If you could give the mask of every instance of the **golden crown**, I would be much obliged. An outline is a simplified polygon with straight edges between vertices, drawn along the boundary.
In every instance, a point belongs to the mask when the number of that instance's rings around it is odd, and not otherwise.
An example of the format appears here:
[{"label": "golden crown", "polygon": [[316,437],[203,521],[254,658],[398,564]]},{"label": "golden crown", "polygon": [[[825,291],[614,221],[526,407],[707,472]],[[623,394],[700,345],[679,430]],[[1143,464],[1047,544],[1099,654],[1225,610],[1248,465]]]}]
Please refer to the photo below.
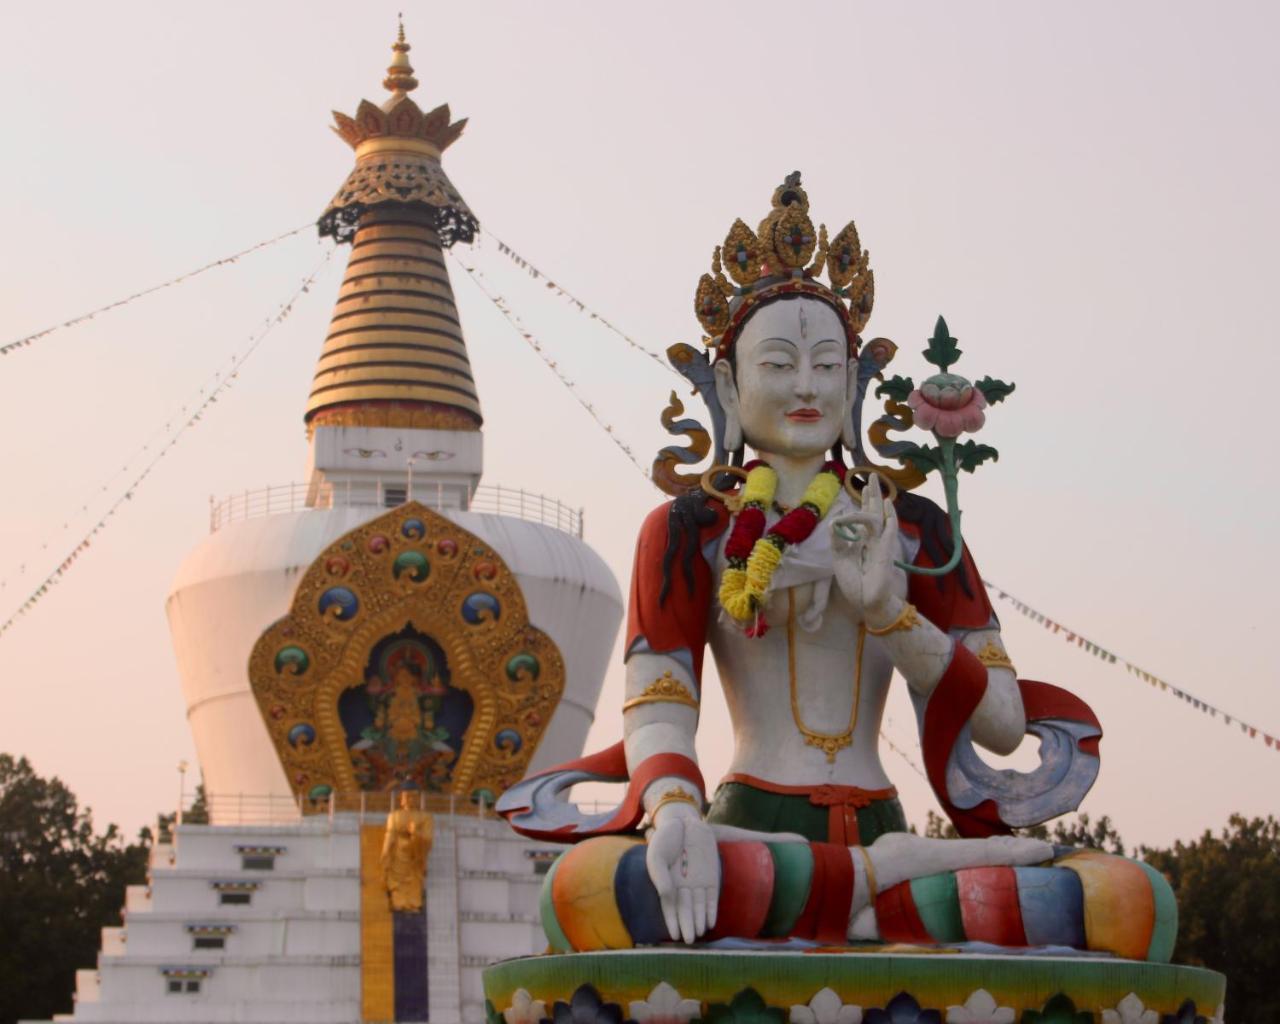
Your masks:
[{"label": "golden crown", "polygon": [[[844,320],[852,351],[857,346],[858,336],[870,317],[874,296],[874,278],[869,266],[869,253],[862,249],[856,227],[852,220],[829,242],[825,225],[816,230],[809,216],[809,201],[798,172],[791,173],[773,193],[771,210],[754,233],[740,218],[734,222],[722,246],[718,246],[713,255],[712,272],[701,276],[695,298],[695,312],[708,336],[706,343],[721,356],[727,355],[738,329],[753,307],[786,293],[809,294],[830,304]],[[816,279],[825,267],[830,287]],[[726,271],[737,287],[724,276]]]}]

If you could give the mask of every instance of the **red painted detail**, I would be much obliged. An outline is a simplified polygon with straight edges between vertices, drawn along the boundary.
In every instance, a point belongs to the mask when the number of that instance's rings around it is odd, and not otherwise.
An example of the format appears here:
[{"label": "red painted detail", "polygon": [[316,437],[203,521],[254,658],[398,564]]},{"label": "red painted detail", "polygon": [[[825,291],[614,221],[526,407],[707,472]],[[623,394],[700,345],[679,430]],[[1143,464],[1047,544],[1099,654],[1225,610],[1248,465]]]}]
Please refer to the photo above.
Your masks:
[{"label": "red painted detail", "polygon": [[[944,577],[936,577],[909,573],[908,598],[921,614],[944,632],[957,628],[970,629],[986,628],[993,620],[993,611],[979,572],[966,544],[959,567]],[[922,543],[912,564],[922,567],[936,567]],[[902,522],[899,530],[917,540],[920,535],[918,525]],[[966,594],[959,583],[961,572],[967,580],[971,594]]]},{"label": "red painted detail", "polygon": [[[811,937],[826,945],[844,945],[847,941],[847,931],[854,890],[854,874],[850,851],[844,846],[826,843],[812,843],[811,847],[814,858],[814,872],[808,901],[799,921],[793,929],[793,934]],[[799,930],[803,924],[804,933]]]},{"label": "red painted detail", "polygon": [[1019,947],[1027,944],[1019,902],[1015,870],[1010,867],[982,867],[959,870],[956,874],[957,889],[964,933],[967,940],[988,942],[1008,947]]},{"label": "red painted detail", "polygon": [[948,800],[945,780],[946,763],[961,731],[980,701],[987,687],[987,671],[975,655],[957,641],[953,647],[952,659],[931,696],[925,710],[921,744],[928,779],[944,810],[963,837],[982,837],[1008,833],[1012,830],[1001,821],[992,800],[967,811],[957,808]]},{"label": "red painted detail", "polygon": [[878,894],[875,901],[876,917],[881,937],[885,941],[918,944],[928,944],[934,941],[928,932],[915,905],[909,882],[902,882]]},{"label": "red painted detail", "polygon": [[726,842],[718,844],[721,866],[721,884],[716,927],[705,936],[707,940],[731,936],[748,938],[755,937],[761,932],[768,914],[774,886],[774,863],[767,846],[761,842]]},{"label": "red painted detail", "polygon": [[[714,599],[711,568],[699,550],[693,559],[694,585],[691,592],[685,583],[678,556],[672,568],[671,586],[664,602],[659,602],[663,579],[662,562],[669,538],[668,515],[672,502],[652,510],[642,525],[637,544],[628,614],[627,649],[631,649],[637,640],[644,639],[654,653],[669,653],[684,649],[690,653],[696,680],[700,683],[709,617]],[[717,513],[715,522],[699,531],[699,548],[723,534],[729,522],[729,514],[720,502],[711,499],[707,506]]]},{"label": "red painted detail", "polygon": [[[1093,711],[1083,700],[1066,690],[1048,683],[1029,680],[1018,680],[1028,722],[1053,718],[1087,723],[1097,728],[1101,734],[1101,725]],[[1100,757],[1099,746],[1101,735],[1079,741],[1079,750]]]},{"label": "red painted detail", "polygon": [[[674,777],[682,778],[696,786],[700,794],[705,792],[705,783],[696,763],[683,755],[671,753],[655,754],[642,762],[631,775],[626,795],[615,813],[602,825],[590,831],[569,834],[564,827],[554,830],[540,830],[524,828],[512,823],[513,830],[532,838],[578,841],[600,835],[633,832],[645,813],[642,798],[648,785],[659,778]],[[628,779],[624,744],[620,741],[607,749],[539,773],[537,777],[569,771],[579,770],[604,777],[602,781],[624,781]],[[509,808],[503,812],[509,821],[513,815],[526,811],[526,808]]]}]

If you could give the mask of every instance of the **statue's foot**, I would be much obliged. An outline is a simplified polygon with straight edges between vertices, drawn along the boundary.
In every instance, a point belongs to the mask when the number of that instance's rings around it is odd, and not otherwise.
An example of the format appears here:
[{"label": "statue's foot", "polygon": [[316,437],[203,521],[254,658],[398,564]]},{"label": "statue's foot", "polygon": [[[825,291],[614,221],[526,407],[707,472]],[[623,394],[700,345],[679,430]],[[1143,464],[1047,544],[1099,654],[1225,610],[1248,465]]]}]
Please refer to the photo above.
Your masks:
[{"label": "statue's foot", "polygon": [[1013,836],[1002,836],[983,839],[931,839],[907,833],[885,833],[866,849],[875,871],[878,889],[883,890],[901,882],[944,872],[984,866],[1024,866],[1050,861],[1054,854],[1053,845],[1040,840]]}]

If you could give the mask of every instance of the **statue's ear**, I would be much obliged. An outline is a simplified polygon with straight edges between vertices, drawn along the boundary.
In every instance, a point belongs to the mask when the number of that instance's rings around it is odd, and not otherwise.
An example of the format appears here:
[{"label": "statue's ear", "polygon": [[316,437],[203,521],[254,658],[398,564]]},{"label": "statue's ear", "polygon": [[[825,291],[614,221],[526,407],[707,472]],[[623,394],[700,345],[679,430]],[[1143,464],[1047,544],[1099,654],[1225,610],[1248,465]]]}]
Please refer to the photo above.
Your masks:
[{"label": "statue's ear", "polygon": [[859,364],[857,360],[852,358],[848,361],[847,373],[846,397],[843,412],[841,439],[843,446],[851,453],[859,452],[859,442],[857,427],[853,421],[853,409],[857,399],[859,382],[858,378]]},{"label": "statue's ear", "polygon": [[732,367],[727,359],[722,359],[713,366],[716,393],[724,413],[724,431],[723,446],[729,452],[738,451],[744,444],[739,413],[740,406],[738,393]]}]

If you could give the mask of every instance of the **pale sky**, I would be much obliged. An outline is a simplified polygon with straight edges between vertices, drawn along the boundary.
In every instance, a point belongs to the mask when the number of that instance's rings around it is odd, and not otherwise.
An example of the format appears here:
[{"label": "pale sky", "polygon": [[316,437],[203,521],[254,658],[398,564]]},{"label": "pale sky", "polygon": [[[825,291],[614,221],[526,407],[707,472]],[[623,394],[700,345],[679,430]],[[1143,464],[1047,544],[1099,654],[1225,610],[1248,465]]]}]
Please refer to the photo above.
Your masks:
[{"label": "pale sky", "polygon": [[[0,260],[0,344],[315,219],[350,169],[351,151],[328,130],[329,111],[376,101],[401,7],[425,108],[445,100],[470,123],[444,164],[482,223],[653,351],[701,336],[691,308],[696,280],[735,217],[756,223],[781,177],[800,168],[818,219],[835,229],[855,217],[876,272],[877,302],[867,333],[899,342],[895,373],[926,375],[919,351],[941,312],[966,351],[959,371],[1016,380],[1018,392],[991,412],[981,440],[1000,448],[1000,461],[961,481],[966,536],[985,575],[1050,615],[1175,684],[1280,735],[1280,689],[1272,637],[1277,617],[1275,281],[1280,274],[1280,70],[1273,53],[1280,17],[1268,3],[660,3],[432,4],[392,3],[59,4],[10,6],[0,38],[0,93],[7,97],[6,242]],[[180,560],[208,531],[208,497],[303,478],[303,406],[347,253],[344,249],[225,395],[176,447],[55,589],[0,640],[0,747],[65,780],[96,815],[132,831],[176,801],[179,759],[195,761],[162,606]],[[58,562],[134,474],[117,471],[158,438],[324,254],[310,233],[0,359],[0,473],[8,500],[0,517],[0,619]],[[1082,809],[1112,815],[1128,842],[1163,843],[1223,824],[1229,812],[1276,813],[1280,753],[1088,656],[997,602],[1019,673],[1069,687],[1094,707],[1104,726],[1102,777]],[[659,496],[456,267],[453,276],[486,419],[486,481],[548,494],[586,511],[587,536],[627,588],[635,529]],[[657,417],[676,379],[521,274],[488,242],[461,255],[480,267],[645,465],[666,440]],[[726,718],[713,679],[699,745],[708,779],[728,763]],[[604,747],[620,735],[621,663],[614,658],[588,747]],[[922,822],[933,797],[902,759],[883,754],[912,820]],[[920,762],[910,712],[899,688],[885,732]]]}]

